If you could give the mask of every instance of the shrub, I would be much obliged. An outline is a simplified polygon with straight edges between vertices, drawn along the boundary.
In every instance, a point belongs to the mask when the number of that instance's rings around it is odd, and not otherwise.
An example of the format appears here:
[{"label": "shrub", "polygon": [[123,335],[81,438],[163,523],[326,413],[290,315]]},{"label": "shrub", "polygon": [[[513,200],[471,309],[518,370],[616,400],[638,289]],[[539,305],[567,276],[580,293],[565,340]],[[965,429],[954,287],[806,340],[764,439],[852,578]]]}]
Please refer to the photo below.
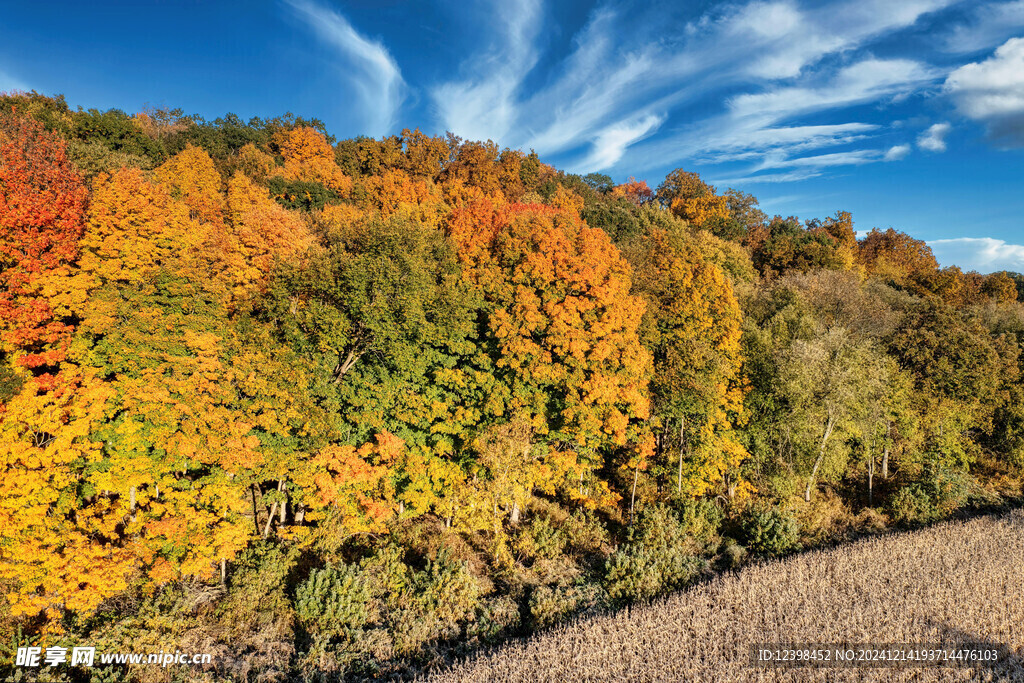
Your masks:
[{"label": "shrub", "polygon": [[760,508],[754,507],[746,512],[741,526],[747,547],[754,552],[764,555],[778,556],[798,547],[799,526],[795,517],[790,513],[776,507]]},{"label": "shrub", "polygon": [[727,567],[736,568],[742,566],[746,560],[748,555],[746,548],[732,539],[728,539],[723,543],[722,552],[722,557]]},{"label": "shrub", "polygon": [[603,597],[598,587],[591,585],[580,585],[578,586],[540,586],[534,589],[530,596],[528,603],[531,620],[535,627],[542,628],[558,623],[568,616],[581,610],[599,605]]},{"label": "shrub", "polygon": [[479,591],[465,563],[451,559],[446,550],[442,550],[436,559],[429,561],[425,569],[412,575],[408,584],[399,595],[391,595],[391,602],[397,608],[389,615],[394,625],[394,641],[396,654],[409,654],[417,652],[428,642],[453,638],[459,635],[463,625],[473,620],[479,605]]},{"label": "shrub", "polygon": [[902,488],[895,494],[890,502],[890,506],[894,519],[900,523],[913,525],[930,523],[946,517],[964,505],[977,487],[972,477],[968,474],[942,467],[925,469],[920,480]]},{"label": "shrub", "polygon": [[565,546],[565,535],[559,527],[554,526],[549,518],[545,516],[534,517],[529,525],[522,528],[516,542],[516,549],[531,558],[538,558],[553,559],[561,555]]},{"label": "shrub", "polygon": [[520,623],[520,613],[518,604],[511,596],[505,595],[481,602],[474,620],[467,629],[467,636],[471,638],[478,638],[486,642],[493,641],[517,628]]},{"label": "shrub", "polygon": [[689,528],[674,511],[662,505],[657,505],[642,512],[635,526],[630,530],[628,540],[606,561],[604,585],[612,601],[622,602],[650,598],[666,590],[682,585],[701,569],[703,563],[692,551],[696,545],[693,537],[688,534]]},{"label": "shrub", "polygon": [[700,501],[686,500],[677,505],[677,514],[683,527],[683,532],[697,549],[702,552],[706,551],[717,543],[718,535],[724,516],[720,508],[711,501],[699,500]]},{"label": "shrub", "polygon": [[310,632],[321,638],[333,639],[342,638],[354,640],[358,632],[366,623],[369,617],[368,604],[372,595],[367,578],[358,568],[344,564],[313,570],[307,580],[299,585],[296,592],[295,609],[299,619]]},{"label": "shrub", "polygon": [[561,525],[567,547],[578,553],[591,553],[599,551],[609,540],[609,535],[605,526],[592,511],[578,509]]}]

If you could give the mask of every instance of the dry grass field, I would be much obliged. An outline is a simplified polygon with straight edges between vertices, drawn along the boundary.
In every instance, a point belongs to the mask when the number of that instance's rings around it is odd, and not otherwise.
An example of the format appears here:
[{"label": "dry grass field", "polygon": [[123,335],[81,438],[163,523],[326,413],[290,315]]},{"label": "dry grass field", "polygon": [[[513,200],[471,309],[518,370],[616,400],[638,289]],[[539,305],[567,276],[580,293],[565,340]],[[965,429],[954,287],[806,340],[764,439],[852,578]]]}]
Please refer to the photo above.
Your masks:
[{"label": "dry grass field", "polygon": [[[655,603],[616,614],[587,619],[496,650],[434,675],[431,681],[726,681],[1024,681],[1024,511],[943,524],[916,532],[868,539],[843,547],[811,552],[722,575]],[[750,645],[764,642],[821,643],[926,643],[952,646],[970,642],[1006,646],[1009,654],[995,667],[820,668],[776,669],[752,667]]]}]

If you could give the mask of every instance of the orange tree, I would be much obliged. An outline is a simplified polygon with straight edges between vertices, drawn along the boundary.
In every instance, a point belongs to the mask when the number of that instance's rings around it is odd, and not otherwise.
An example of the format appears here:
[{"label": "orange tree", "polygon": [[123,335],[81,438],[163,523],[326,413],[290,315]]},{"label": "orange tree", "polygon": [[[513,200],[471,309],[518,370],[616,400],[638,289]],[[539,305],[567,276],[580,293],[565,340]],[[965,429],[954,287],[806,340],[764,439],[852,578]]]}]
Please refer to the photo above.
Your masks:
[{"label": "orange tree", "polygon": [[630,268],[605,232],[587,226],[579,217],[575,203],[566,195],[557,207],[534,204],[505,204],[484,198],[456,210],[448,226],[467,280],[484,299],[479,321],[482,350],[500,383],[506,387],[503,411],[507,419],[526,418],[534,432],[550,446],[547,458],[539,464],[538,480],[545,486],[594,505],[617,498],[596,475],[602,450],[636,446],[646,441],[643,425],[651,410],[646,388],[652,359],[639,341],[638,331],[644,308],[643,300],[630,294]]}]

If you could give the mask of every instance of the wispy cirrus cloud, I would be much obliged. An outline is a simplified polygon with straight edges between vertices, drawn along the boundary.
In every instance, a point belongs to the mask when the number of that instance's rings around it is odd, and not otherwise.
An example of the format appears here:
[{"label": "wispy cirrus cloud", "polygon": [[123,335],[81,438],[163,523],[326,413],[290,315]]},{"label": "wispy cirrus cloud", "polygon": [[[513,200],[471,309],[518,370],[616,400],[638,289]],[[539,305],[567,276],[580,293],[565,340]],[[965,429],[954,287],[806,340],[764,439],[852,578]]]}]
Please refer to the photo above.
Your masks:
[{"label": "wispy cirrus cloud", "polygon": [[386,46],[359,33],[345,16],[332,9],[311,0],[284,0],[295,13],[321,41],[335,50],[344,62],[345,78],[357,93],[362,109],[365,129],[370,135],[378,136],[393,132],[401,105],[406,95],[407,88],[400,69]]},{"label": "wispy cirrus cloud", "polygon": [[623,155],[629,146],[649,135],[659,127],[664,120],[664,116],[652,115],[646,115],[641,118],[622,122],[607,127],[600,131],[593,143],[590,153],[581,161],[572,166],[584,171],[595,170],[601,170],[614,166]]},{"label": "wispy cirrus cloud", "polygon": [[469,73],[463,79],[438,84],[430,93],[441,120],[446,128],[470,139],[506,139],[511,128],[520,117],[517,96],[522,81],[536,64],[539,56],[535,45],[542,23],[543,13],[540,0],[513,0],[508,2],[496,1],[493,7],[495,18],[494,24],[503,28],[492,36],[492,43],[484,53],[473,55],[462,68]]},{"label": "wispy cirrus cloud", "polygon": [[[459,79],[439,83],[430,90],[441,124],[466,138],[490,137],[504,145],[535,150],[577,170],[604,170],[627,165],[636,170],[694,158],[710,163],[796,159],[810,151],[858,144],[880,132],[878,125],[852,119],[809,124],[801,118],[908,94],[945,75],[913,59],[856,57],[870,41],[914,25],[922,15],[948,6],[957,0],[840,0],[825,6],[792,0],[754,0],[743,4],[720,6],[697,18],[680,19],[667,10],[620,5],[610,0],[598,6],[574,37],[569,53],[552,67],[546,83],[526,94],[521,86],[544,47],[537,0],[519,0],[508,5],[510,20],[493,22],[497,29],[488,50],[465,61]],[[882,160],[886,153],[872,148],[860,157]],[[796,174],[772,174],[795,179]]]}]

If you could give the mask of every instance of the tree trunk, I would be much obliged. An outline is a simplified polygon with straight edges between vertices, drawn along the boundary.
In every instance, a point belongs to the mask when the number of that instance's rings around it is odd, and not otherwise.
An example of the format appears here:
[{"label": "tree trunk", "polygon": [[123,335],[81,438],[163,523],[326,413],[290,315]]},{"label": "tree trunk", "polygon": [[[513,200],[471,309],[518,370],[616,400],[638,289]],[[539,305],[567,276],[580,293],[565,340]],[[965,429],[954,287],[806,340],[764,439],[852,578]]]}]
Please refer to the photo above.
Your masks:
[{"label": "tree trunk", "polygon": [[630,508],[630,526],[632,526],[634,517],[635,500],[635,496],[637,484],[639,469],[639,462],[638,462],[635,469],[634,474],[634,481],[632,487],[631,499]]},{"label": "tree trunk", "polygon": [[678,465],[677,480],[677,495],[681,495],[681,490],[685,441],[685,419],[682,419],[680,425],[680,432],[679,436],[680,440]]},{"label": "tree trunk", "polygon": [[340,359],[334,371],[334,385],[339,385],[346,373],[351,369],[362,354],[356,352],[354,347],[348,353],[343,362]]},{"label": "tree trunk", "polygon": [[130,489],[130,518],[133,523],[135,521],[136,503],[136,487],[132,486]]},{"label": "tree trunk", "polygon": [[873,485],[874,463],[873,453],[869,455],[868,480],[868,494],[869,492],[868,503],[869,507],[873,507]]},{"label": "tree trunk", "polygon": [[258,512],[258,506],[257,502],[256,495],[255,485],[251,485],[250,489],[251,493],[255,531],[256,535],[260,533],[260,528]]},{"label": "tree trunk", "polygon": [[517,525],[520,520],[520,508],[518,502],[513,502],[510,520],[513,525]]},{"label": "tree trunk", "polygon": [[268,537],[271,527],[273,521],[276,514],[278,504],[276,500],[271,507],[262,535],[265,540]]},{"label": "tree trunk", "polygon": [[805,491],[805,502],[810,502],[811,498],[811,492],[814,486],[817,473],[823,461],[826,446],[835,425],[835,420],[830,414],[822,440],[818,455],[813,466]]},{"label": "tree trunk", "polygon": [[888,479],[889,475],[889,448],[887,444],[883,452],[882,465],[881,463],[882,470],[881,474],[882,474],[883,479]]},{"label": "tree trunk", "polygon": [[280,519],[279,524],[282,526],[286,524],[287,518],[287,504],[286,481],[283,479],[279,481],[278,490],[282,492],[285,496],[280,505]]}]

